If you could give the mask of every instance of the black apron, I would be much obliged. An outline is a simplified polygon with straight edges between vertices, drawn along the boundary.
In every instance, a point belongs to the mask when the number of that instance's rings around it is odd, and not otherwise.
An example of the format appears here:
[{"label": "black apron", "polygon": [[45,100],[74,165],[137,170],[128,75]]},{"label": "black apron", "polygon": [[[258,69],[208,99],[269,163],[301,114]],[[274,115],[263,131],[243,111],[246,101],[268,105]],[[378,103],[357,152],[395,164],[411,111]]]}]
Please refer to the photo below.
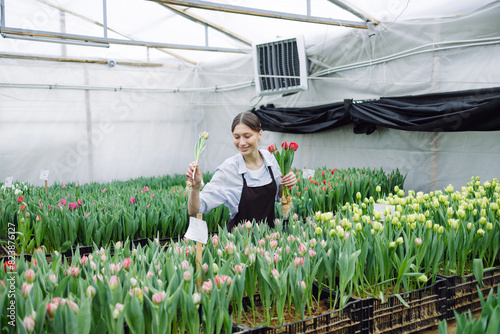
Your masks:
[{"label": "black apron", "polygon": [[267,223],[272,229],[274,226],[275,212],[276,184],[271,167],[269,166],[268,168],[272,181],[266,185],[255,187],[248,187],[243,173],[242,176],[243,186],[237,214],[233,219],[227,222],[226,227],[229,232],[231,231],[234,226],[247,220],[251,221],[254,219],[258,222],[263,221],[267,221]]}]

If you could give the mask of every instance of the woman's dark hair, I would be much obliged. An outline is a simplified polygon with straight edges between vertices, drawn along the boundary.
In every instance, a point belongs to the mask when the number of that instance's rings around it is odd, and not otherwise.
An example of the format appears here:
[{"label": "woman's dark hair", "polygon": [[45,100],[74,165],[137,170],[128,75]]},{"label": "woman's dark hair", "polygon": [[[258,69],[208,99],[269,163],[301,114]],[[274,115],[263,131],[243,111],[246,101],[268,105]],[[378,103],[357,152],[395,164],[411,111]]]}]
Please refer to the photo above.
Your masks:
[{"label": "woman's dark hair", "polygon": [[248,112],[243,112],[237,115],[234,119],[232,123],[231,130],[231,132],[233,132],[235,127],[239,124],[243,123],[255,131],[258,132],[262,130],[259,118],[254,114],[251,112],[246,111]]}]

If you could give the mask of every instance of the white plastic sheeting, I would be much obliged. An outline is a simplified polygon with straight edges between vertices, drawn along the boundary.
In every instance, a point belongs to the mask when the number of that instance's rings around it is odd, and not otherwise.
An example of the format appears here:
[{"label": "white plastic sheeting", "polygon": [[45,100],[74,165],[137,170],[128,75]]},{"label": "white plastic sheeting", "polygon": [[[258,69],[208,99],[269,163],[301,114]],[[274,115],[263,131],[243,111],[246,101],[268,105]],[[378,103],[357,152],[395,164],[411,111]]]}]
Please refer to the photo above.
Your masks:
[{"label": "white plastic sheeting", "polygon": [[[403,11],[406,0],[395,9],[389,6],[371,13],[387,19],[370,30],[348,30],[343,34],[331,33],[336,27],[329,27],[327,33],[311,35],[304,33],[310,65],[309,90],[290,96],[257,97],[251,82],[254,77],[251,55],[235,54],[196,59],[196,65],[168,56],[153,59],[163,66],[132,66],[120,64],[111,68],[103,64],[0,58],[0,181],[11,175],[16,180],[42,185],[39,175],[40,169],[49,169],[49,183],[105,181],[184,172],[193,155],[194,142],[201,131],[209,131],[210,137],[200,161],[201,171],[211,171],[226,158],[236,152],[231,140],[230,123],[236,114],[262,104],[273,103],[279,107],[310,106],[352,99],[363,99],[500,86],[500,21],[500,3],[496,1],[482,6],[465,3],[459,8],[435,4],[433,11],[445,17],[431,16],[432,10],[416,12],[411,21],[409,12]],[[388,172],[396,168],[408,175],[405,188],[420,191],[440,189],[450,184],[460,188],[473,176],[489,179],[500,176],[500,132],[433,133],[409,132],[380,128],[371,135],[355,135],[349,126],[314,134],[298,135],[265,132],[262,147],[285,140],[298,142],[299,148],[295,156],[294,168],[328,168],[363,167],[382,168]],[[71,54],[71,50],[91,49],[67,45],[68,56],[85,57],[82,53]],[[29,46],[43,43],[15,44],[23,54]],[[139,57],[122,55],[118,59],[145,61]],[[98,54],[89,58],[109,59],[108,54]],[[53,50],[43,50],[42,55],[52,55]],[[3,49],[5,40],[0,40],[2,51],[13,52]],[[62,46],[50,44],[60,52]],[[36,48],[30,54],[40,54]],[[387,61],[376,61],[391,56]]]}]

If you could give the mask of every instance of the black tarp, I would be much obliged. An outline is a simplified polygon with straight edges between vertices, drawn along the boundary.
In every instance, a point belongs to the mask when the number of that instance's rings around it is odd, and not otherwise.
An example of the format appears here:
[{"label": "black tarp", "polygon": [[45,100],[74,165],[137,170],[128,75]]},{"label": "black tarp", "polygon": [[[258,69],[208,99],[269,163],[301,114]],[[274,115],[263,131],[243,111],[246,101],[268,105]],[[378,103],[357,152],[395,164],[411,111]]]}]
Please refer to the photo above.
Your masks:
[{"label": "black tarp", "polygon": [[379,126],[408,131],[439,132],[474,131],[500,131],[500,87],[493,88],[399,97],[383,97],[379,99],[360,101],[346,100],[342,102],[304,108],[276,108],[272,104],[251,110],[259,117],[263,130],[288,133],[312,133],[326,130],[352,123],[354,132],[359,134],[363,133],[370,134]]}]

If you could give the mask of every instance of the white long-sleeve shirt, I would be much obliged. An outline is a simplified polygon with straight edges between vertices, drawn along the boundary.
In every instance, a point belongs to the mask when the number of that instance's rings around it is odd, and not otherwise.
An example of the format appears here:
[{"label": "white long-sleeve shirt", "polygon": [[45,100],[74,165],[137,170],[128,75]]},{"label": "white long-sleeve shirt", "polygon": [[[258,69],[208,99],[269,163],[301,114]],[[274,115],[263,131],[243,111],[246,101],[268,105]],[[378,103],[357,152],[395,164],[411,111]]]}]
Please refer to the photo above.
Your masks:
[{"label": "white long-sleeve shirt", "polygon": [[200,193],[200,213],[206,213],[215,208],[223,204],[229,208],[231,220],[237,214],[243,186],[242,174],[245,174],[245,178],[248,187],[255,187],[265,185],[271,183],[271,177],[267,167],[271,166],[277,186],[276,193],[276,201],[280,201],[278,193],[279,187],[281,183],[281,172],[274,156],[268,150],[260,149],[264,162],[262,168],[256,171],[248,170],[245,163],[243,156],[239,153],[225,160],[215,171],[210,181],[204,187]]}]

